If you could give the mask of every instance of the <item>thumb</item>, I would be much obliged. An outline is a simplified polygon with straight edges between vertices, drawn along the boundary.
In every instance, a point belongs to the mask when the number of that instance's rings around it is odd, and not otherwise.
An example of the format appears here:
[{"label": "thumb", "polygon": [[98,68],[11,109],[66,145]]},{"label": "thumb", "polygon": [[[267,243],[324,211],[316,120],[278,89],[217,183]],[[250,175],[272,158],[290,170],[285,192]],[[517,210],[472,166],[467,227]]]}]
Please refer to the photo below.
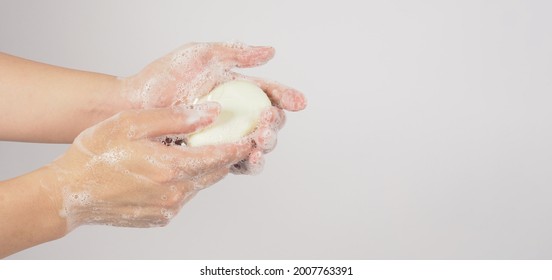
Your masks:
[{"label": "thumb", "polygon": [[210,125],[216,118],[220,112],[220,105],[215,102],[208,102],[203,104],[184,106],[177,106],[164,108],[160,108],[140,110],[135,115],[131,116],[130,122],[135,126],[136,130],[135,139],[146,138],[151,138],[171,134],[183,134],[190,133]]}]

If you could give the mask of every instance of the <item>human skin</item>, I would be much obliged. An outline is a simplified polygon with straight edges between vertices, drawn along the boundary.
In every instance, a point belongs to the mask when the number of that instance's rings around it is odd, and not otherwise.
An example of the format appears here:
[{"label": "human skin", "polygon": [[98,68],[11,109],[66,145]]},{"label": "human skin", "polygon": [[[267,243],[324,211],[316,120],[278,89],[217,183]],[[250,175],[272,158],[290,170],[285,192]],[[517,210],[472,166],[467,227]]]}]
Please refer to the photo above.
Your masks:
[{"label": "human skin", "polygon": [[[259,172],[264,161],[262,155],[275,148],[277,132],[285,122],[284,110],[295,111],[302,110],[306,105],[306,100],[300,92],[280,84],[257,78],[243,76],[230,70],[235,67],[251,67],[265,63],[275,54],[271,47],[252,47],[240,44],[210,43],[193,43],[184,46],[153,62],[135,75],[125,78],[64,68],[31,61],[0,53],[0,113],[0,140],[59,143],[73,143],[67,153],[52,163],[33,172],[0,183],[0,257],[64,236],[73,229],[84,224],[103,224],[140,227],[165,225],[178,211],[183,204],[202,188],[214,184],[228,173],[249,174]],[[184,147],[168,147],[156,140],[165,135],[190,133],[212,122],[220,110],[217,104],[189,107],[193,100],[206,94],[218,84],[235,79],[244,79],[255,83],[267,93],[274,106],[263,113],[257,130],[237,143],[196,148]],[[128,209],[131,205],[139,208]]]},{"label": "human skin", "polygon": [[164,226],[178,213],[183,204],[200,190],[221,180],[228,172],[231,165],[247,157],[254,147],[250,141],[193,148],[174,146],[168,147],[153,139],[162,135],[177,133],[191,133],[213,122],[220,110],[220,106],[216,102],[190,108],[182,106],[124,111],[84,131],[78,136],[65,154],[51,163],[31,173],[0,183],[0,257],[5,256],[29,247],[64,236],[77,227],[87,224],[100,224],[130,227],[143,227]]},{"label": "human skin", "polygon": [[207,93],[219,84],[229,80],[239,79],[253,82],[263,89],[271,100],[274,106],[263,115],[263,120],[252,136],[257,146],[248,159],[233,168],[234,173],[256,173],[262,168],[263,154],[272,150],[276,143],[277,132],[285,124],[285,115],[283,110],[296,111],[304,109],[307,103],[303,94],[294,89],[278,83],[254,77],[248,77],[232,71],[233,68],[255,67],[264,64],[274,56],[274,49],[270,47],[255,47],[237,43],[189,43],[154,61],[136,74],[125,78],[120,78],[104,74],[75,70],[31,61],[0,53],[0,112],[4,112],[0,121],[0,140],[57,143],[70,143],[83,130],[121,111],[142,108],[160,108],[178,104],[188,104]]},{"label": "human skin", "polygon": [[0,119],[0,139],[10,141],[57,143],[71,143],[76,136],[85,129],[119,112],[131,107],[120,98],[114,98],[120,83],[116,77],[108,75],[75,70],[40,63],[0,53],[0,111],[3,115]]}]

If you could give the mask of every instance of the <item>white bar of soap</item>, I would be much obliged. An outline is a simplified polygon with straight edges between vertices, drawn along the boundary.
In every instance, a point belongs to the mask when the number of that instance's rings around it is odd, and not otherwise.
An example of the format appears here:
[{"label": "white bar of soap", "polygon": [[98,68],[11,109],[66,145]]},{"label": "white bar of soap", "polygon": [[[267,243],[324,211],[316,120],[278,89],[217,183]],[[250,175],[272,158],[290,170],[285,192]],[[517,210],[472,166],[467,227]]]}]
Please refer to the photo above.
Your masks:
[{"label": "white bar of soap", "polygon": [[254,84],[244,81],[231,81],[222,84],[215,88],[207,95],[197,101],[196,104],[212,101],[218,102],[221,106],[221,111],[217,119],[208,127],[192,134],[188,135],[187,142],[187,146],[200,146],[234,142],[239,140],[253,131],[258,124],[263,111],[271,106],[271,102],[263,90]]}]

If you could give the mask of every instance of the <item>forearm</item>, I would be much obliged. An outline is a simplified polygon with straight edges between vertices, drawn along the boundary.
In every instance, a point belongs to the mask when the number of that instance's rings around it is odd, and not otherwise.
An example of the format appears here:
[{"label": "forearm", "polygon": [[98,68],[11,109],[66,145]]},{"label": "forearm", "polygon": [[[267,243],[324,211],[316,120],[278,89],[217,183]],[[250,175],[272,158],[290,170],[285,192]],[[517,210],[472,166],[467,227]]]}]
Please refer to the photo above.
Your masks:
[{"label": "forearm", "polygon": [[24,141],[33,142],[70,143],[84,129],[119,112],[129,106],[120,93],[120,81],[115,77],[102,74],[75,70],[48,65],[23,59],[0,53],[0,128],[0,140]]},{"label": "forearm", "polygon": [[14,253],[33,246],[63,237],[67,231],[67,225],[65,219],[61,217],[59,213],[62,208],[59,191],[53,188],[51,183],[53,179],[47,168],[42,168],[28,174],[6,181],[0,183],[0,259]]}]

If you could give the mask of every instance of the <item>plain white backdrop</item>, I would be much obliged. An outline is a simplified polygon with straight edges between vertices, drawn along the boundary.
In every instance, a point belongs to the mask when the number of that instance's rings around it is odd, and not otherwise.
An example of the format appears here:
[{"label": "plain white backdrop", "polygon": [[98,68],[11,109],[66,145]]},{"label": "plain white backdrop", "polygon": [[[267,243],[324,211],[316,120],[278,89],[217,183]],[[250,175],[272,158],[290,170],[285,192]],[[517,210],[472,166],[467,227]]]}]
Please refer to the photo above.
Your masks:
[{"label": "plain white backdrop", "polygon": [[[552,257],[552,109],[552,3],[548,1],[195,1],[0,1],[0,51],[55,65],[122,76],[131,75],[156,58],[189,41],[237,41],[276,47],[277,55],[268,65],[242,72],[268,78],[302,89],[310,101],[306,111],[288,114],[288,122],[280,134],[277,149],[268,156],[264,173],[254,177],[232,176],[195,196],[166,228],[133,229],[92,226],[81,227],[64,238],[12,255],[13,259],[319,259],[423,259],[476,258],[519,259]],[[0,142],[0,179],[7,179],[34,170],[62,154],[68,146]]]}]

